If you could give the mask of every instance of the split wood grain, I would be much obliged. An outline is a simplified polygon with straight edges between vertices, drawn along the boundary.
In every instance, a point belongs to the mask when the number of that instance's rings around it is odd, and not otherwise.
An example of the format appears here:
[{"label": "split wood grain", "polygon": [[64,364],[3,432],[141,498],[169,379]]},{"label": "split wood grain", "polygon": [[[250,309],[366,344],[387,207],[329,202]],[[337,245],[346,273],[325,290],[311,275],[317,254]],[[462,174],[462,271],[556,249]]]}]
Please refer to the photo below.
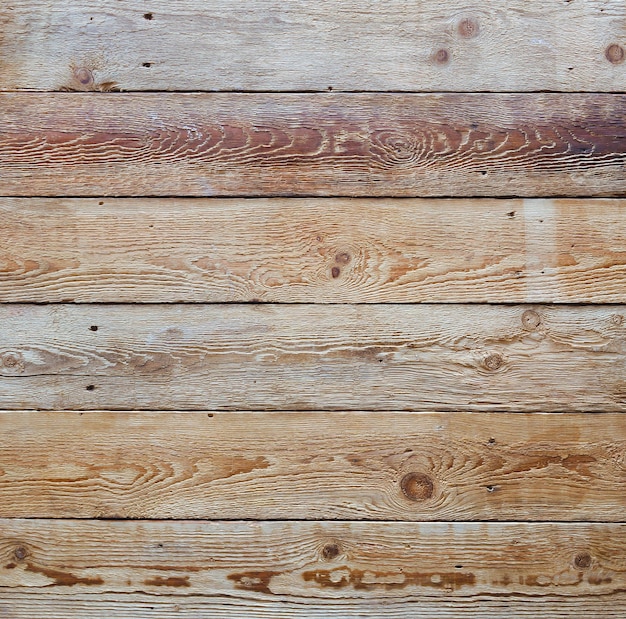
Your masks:
[{"label": "split wood grain", "polygon": [[570,200],[298,199],[47,199],[1,198],[0,207],[0,302],[211,302],[256,301],[279,302],[613,302],[626,302],[626,201],[602,199]]},{"label": "split wood grain", "polygon": [[520,196],[529,197],[571,196],[620,197],[626,194],[626,95],[594,94],[431,94],[427,95],[299,94],[71,94],[5,93],[0,96],[0,195],[9,196],[349,196],[431,197],[436,196]]},{"label": "split wood grain", "polygon": [[111,0],[67,0],[60,5],[49,0],[15,0],[0,7],[2,71],[0,75],[0,89],[59,90],[364,90],[521,91],[544,90],[567,91],[625,91],[626,87],[624,22],[626,9],[620,0],[539,1],[511,0],[501,6],[466,0],[408,3],[398,0],[365,3],[354,0],[307,1],[251,0],[176,0],[153,0],[145,5]]},{"label": "split wood grain", "polygon": [[508,520],[609,521],[622,519],[626,508],[626,417],[621,414],[391,413],[287,413],[38,412],[0,412],[0,432],[4,442],[0,455],[0,517],[47,518],[283,519],[402,520]]},{"label": "split wood grain", "polygon": [[7,409],[54,409],[339,410],[451,410],[540,412],[563,411],[626,412],[626,326],[624,306],[366,305],[278,305],[270,304],[172,305],[6,305],[0,305],[0,407]]},{"label": "split wood grain", "polygon": [[530,597],[523,595],[487,595],[447,598],[424,596],[403,601],[388,599],[378,601],[374,599],[355,601],[308,599],[304,609],[300,601],[235,598],[229,595],[209,597],[136,594],[97,594],[19,593],[7,592],[0,597],[0,610],[7,619],[40,619],[43,615],[48,619],[142,619],[276,619],[302,619],[304,613],[308,619],[422,619],[515,619],[564,619],[574,617],[602,617],[608,619],[622,619],[626,614],[626,594],[620,593],[604,596],[588,596],[568,597],[557,595]]},{"label": "split wood grain", "polygon": [[422,596],[447,599],[482,595],[575,596],[608,596],[625,591],[626,575],[625,524],[500,523],[248,522],[195,522],[52,520],[0,520],[0,592],[108,592],[226,596],[306,602],[310,599],[388,599],[413,600]]}]

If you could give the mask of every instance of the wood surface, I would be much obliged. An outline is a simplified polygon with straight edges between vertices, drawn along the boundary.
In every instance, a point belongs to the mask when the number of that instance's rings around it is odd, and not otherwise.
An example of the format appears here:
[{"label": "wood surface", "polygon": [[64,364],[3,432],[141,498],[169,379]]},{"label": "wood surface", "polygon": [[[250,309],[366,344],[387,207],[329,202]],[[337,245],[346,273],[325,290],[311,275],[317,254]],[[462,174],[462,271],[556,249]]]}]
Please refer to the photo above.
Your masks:
[{"label": "wood surface", "polygon": [[362,520],[514,520],[601,521],[622,520],[626,507],[626,416],[617,414],[395,413],[390,412],[348,413],[93,412],[14,412],[0,412],[0,433],[5,439],[0,455],[0,517],[237,519]]},{"label": "wood surface", "polygon": [[596,94],[284,94],[178,94],[156,93],[103,94],[67,93],[5,93],[0,96],[0,196],[349,196],[431,197],[435,196],[626,197],[626,95]]},{"label": "wood surface", "polygon": [[7,409],[138,409],[319,410],[449,410],[541,412],[562,411],[626,412],[625,307],[620,305],[593,306],[439,305],[285,305],[263,304],[189,305],[4,305],[0,306],[0,407]]},{"label": "wood surface", "polygon": [[571,200],[472,199],[452,200],[423,199],[44,199],[1,198],[0,207],[0,302],[221,302],[244,301],[293,302],[571,302],[626,303],[626,200],[601,199]]},{"label": "wood surface", "polygon": [[76,619],[228,619],[302,619],[304,614],[309,619],[415,619],[510,619],[565,619],[591,617],[622,619],[626,614],[626,594],[620,593],[604,596],[589,596],[567,597],[556,595],[533,597],[522,595],[484,595],[448,598],[421,596],[401,601],[392,599],[334,600],[307,599],[304,609],[301,600],[247,598],[234,598],[230,595],[209,597],[136,594],[60,594],[49,591],[44,594],[7,592],[0,597],[0,610],[7,619]]},{"label": "wood surface", "polygon": [[272,90],[533,91],[626,91],[626,73],[624,60],[626,8],[621,0],[509,0],[505,3],[456,0],[406,3],[401,0],[362,3],[357,0],[296,1],[264,0],[185,0],[138,3],[116,0],[14,0],[0,6],[0,56],[3,61],[0,76],[0,89],[63,90]]},{"label": "wood surface", "polygon": [[623,592],[626,582],[625,524],[493,523],[258,522],[224,521],[197,522],[58,520],[13,519],[0,521],[0,591],[34,591],[58,593],[105,592],[225,596],[239,598],[284,599],[306,603],[307,599],[410,599],[420,596],[448,599],[482,595],[571,596],[607,596]]}]

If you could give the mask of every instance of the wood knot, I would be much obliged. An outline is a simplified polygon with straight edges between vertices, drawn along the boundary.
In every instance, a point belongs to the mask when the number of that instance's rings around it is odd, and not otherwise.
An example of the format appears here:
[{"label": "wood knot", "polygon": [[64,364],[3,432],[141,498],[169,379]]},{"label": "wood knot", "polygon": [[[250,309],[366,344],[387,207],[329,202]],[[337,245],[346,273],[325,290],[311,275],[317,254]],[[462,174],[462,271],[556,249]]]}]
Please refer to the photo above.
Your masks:
[{"label": "wood knot", "polygon": [[576,568],[583,569],[588,569],[591,565],[592,559],[590,554],[586,552],[583,552],[576,555],[574,559],[574,564]]},{"label": "wood knot", "polygon": [[339,267],[335,266],[331,268],[331,277],[335,279],[339,277],[341,272]]},{"label": "wood knot", "polygon": [[21,353],[14,351],[8,351],[0,356],[0,366],[4,367],[8,371],[15,373],[20,373],[24,371],[24,361]]},{"label": "wood knot", "polygon": [[88,69],[84,67],[82,67],[75,69],[74,74],[77,81],[84,85],[88,85],[93,83],[93,76],[92,72]]},{"label": "wood knot", "polygon": [[497,353],[492,353],[486,357],[483,361],[484,367],[490,371],[495,371],[499,369],[503,365],[504,361],[501,355]]},{"label": "wood knot", "polygon": [[22,561],[26,559],[28,557],[29,553],[27,548],[22,545],[18,545],[13,551],[13,555],[17,561]]},{"label": "wood knot", "polygon": [[400,482],[401,489],[404,495],[411,501],[420,501],[428,499],[432,497],[434,493],[434,485],[432,479],[428,476],[422,473],[411,472],[405,475]]},{"label": "wood knot", "polygon": [[521,321],[524,328],[528,330],[535,330],[539,326],[541,322],[541,318],[538,313],[533,310],[527,310],[522,313]]},{"label": "wood knot", "polygon": [[476,19],[467,17],[461,20],[458,26],[458,32],[460,36],[467,39],[472,38],[478,36],[480,30],[478,22]]},{"label": "wood knot", "polygon": [[322,550],[322,555],[323,559],[329,561],[335,559],[340,553],[340,549],[337,543],[329,543],[324,546]]},{"label": "wood knot", "polygon": [[625,51],[620,45],[616,44],[612,44],[607,47],[605,52],[605,56],[608,61],[613,64],[619,64],[623,62],[625,57]]},{"label": "wood knot", "polygon": [[345,252],[341,252],[343,253],[338,253],[335,258],[336,263],[346,265],[351,261],[351,257],[349,253]]},{"label": "wood knot", "polygon": [[448,64],[450,55],[447,49],[442,48],[437,50],[434,55],[434,59],[437,64]]},{"label": "wood knot", "polygon": [[620,314],[613,314],[611,317],[611,321],[614,325],[618,326],[621,326],[624,322],[624,316]]}]

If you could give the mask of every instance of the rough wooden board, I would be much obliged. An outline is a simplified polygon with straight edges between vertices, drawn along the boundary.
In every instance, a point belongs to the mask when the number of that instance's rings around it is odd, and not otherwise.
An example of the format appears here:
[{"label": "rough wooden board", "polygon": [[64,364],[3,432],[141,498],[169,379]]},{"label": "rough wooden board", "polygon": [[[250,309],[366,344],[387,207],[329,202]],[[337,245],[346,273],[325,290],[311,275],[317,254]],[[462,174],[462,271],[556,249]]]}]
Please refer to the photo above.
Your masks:
[{"label": "rough wooden board", "polygon": [[344,1],[214,0],[209,3],[198,0],[155,0],[141,4],[111,0],[67,0],[61,4],[45,0],[15,0],[0,7],[2,71],[0,89],[75,90],[377,90],[518,91],[541,90],[626,91],[626,74],[624,60],[626,8],[620,0],[547,1],[510,0],[504,4],[464,0],[409,3],[398,0],[372,2]]},{"label": "rough wooden board", "polygon": [[25,196],[368,196],[574,196],[617,197],[626,195],[626,95],[490,94],[389,95],[337,94],[69,94],[5,93],[0,96],[0,195]]},{"label": "rough wooden board", "polygon": [[626,200],[523,200],[299,199],[51,199],[5,198],[0,199],[0,302],[230,302],[235,301],[312,302],[626,302]]},{"label": "rough wooden board", "polygon": [[484,595],[572,596],[589,595],[603,596],[623,592],[626,582],[625,524],[492,523],[288,522],[195,522],[52,520],[1,520],[0,525],[0,590],[67,592],[148,592],[156,594],[226,595],[268,598],[277,595],[293,601],[320,598],[338,599],[383,598],[410,599],[414,596],[453,597]]},{"label": "rough wooden board", "polygon": [[604,596],[588,596],[568,597],[553,595],[530,597],[524,595],[452,597],[445,599],[422,596],[404,601],[386,600],[308,600],[304,609],[301,602],[283,599],[235,598],[231,596],[199,597],[192,596],[109,594],[25,594],[9,592],[0,596],[0,610],[7,619],[41,619],[42,615],[49,619],[206,619],[301,619],[305,616],[309,619],[451,619],[549,619],[569,619],[583,617],[602,617],[608,619],[622,619],[626,614],[626,595],[622,593]]},{"label": "rough wooden board", "polygon": [[13,305],[0,305],[0,407],[7,409],[118,409],[377,410],[570,411],[626,411],[625,306],[355,305]]},{"label": "rough wooden board", "polygon": [[622,520],[626,509],[626,417],[620,414],[392,413],[217,413],[30,412],[0,412],[0,433],[4,443],[0,455],[0,517],[121,518],[419,520]]}]

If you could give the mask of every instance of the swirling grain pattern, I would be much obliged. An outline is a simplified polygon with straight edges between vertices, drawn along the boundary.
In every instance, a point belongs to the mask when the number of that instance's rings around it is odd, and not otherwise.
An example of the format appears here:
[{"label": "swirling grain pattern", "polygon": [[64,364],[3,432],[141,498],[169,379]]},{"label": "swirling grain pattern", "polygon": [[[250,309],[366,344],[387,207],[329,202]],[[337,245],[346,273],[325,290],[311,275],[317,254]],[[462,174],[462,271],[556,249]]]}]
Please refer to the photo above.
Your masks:
[{"label": "swirling grain pattern", "polygon": [[0,454],[0,517],[63,518],[321,519],[430,521],[493,520],[620,521],[626,506],[626,431],[621,414],[585,414],[429,413],[355,412],[349,413],[141,412],[4,412],[0,416],[0,429],[5,442]]},{"label": "swirling grain pattern", "polygon": [[626,95],[503,94],[499,95],[359,95],[135,94],[119,95],[57,94],[4,94],[0,98],[0,193],[9,196],[166,196],[170,195],[207,196],[611,196],[626,195]]}]

